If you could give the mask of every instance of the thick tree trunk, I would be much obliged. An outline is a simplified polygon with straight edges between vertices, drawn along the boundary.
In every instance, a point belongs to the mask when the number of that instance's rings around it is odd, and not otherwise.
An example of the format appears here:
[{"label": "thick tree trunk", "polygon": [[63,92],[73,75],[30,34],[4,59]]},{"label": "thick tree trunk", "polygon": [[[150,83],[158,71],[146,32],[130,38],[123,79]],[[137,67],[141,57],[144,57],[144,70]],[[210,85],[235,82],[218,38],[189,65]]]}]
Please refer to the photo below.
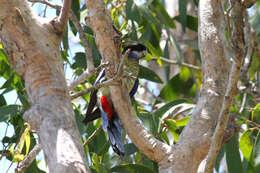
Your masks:
[{"label": "thick tree trunk", "polygon": [[0,37],[6,54],[12,66],[23,79],[25,83],[26,90],[28,94],[31,105],[30,109],[26,111],[24,117],[38,133],[39,137],[39,141],[43,148],[50,172],[56,173],[63,172],[88,172],[88,168],[81,142],[81,137],[78,131],[69,95],[68,94],[59,48],[61,38],[61,34],[56,32],[53,22],[43,22],[43,19],[36,18],[32,13],[30,8],[25,0],[0,0],[1,7],[0,16]]}]

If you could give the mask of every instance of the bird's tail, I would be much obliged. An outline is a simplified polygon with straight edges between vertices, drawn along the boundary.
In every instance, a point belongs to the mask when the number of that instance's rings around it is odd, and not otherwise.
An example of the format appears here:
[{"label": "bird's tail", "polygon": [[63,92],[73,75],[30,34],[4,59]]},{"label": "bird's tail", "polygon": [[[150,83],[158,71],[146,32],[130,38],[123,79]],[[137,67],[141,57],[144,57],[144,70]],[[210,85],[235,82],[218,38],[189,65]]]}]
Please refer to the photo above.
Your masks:
[{"label": "bird's tail", "polygon": [[102,112],[102,122],[104,130],[107,131],[109,139],[110,142],[114,151],[115,152],[121,157],[123,157],[125,154],[125,150],[122,137],[122,126],[120,121],[117,115],[116,114],[112,116],[112,119],[108,120],[105,112]]}]

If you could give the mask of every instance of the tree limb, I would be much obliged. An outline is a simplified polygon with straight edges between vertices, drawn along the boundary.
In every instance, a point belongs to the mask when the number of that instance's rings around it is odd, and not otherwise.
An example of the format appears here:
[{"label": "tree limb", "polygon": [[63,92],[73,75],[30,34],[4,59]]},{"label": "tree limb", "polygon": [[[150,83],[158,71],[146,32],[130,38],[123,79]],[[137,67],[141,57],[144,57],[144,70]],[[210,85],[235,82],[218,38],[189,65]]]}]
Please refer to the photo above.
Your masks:
[{"label": "tree limb", "polygon": [[94,131],[91,135],[92,136],[88,136],[90,137],[84,142],[83,146],[85,146],[89,144],[94,138],[97,134],[101,132],[102,128],[102,126],[99,127],[99,128]]},{"label": "tree limb", "polygon": [[81,141],[81,137],[78,131],[73,110],[67,88],[59,49],[61,36],[56,33],[51,23],[45,20],[40,20],[39,17],[34,16],[31,9],[25,0],[0,0],[2,9],[0,13],[0,37],[3,48],[12,67],[22,78],[24,81],[29,100],[31,107],[24,113],[24,119],[36,130],[39,137],[39,142],[43,149],[44,153],[50,172],[54,172],[58,173],[65,172],[77,173],[90,172],[87,163]]},{"label": "tree limb", "polygon": [[18,173],[24,173],[25,171],[30,165],[34,160],[38,154],[42,149],[41,145],[39,144],[35,145],[34,147],[25,158],[25,159],[20,162],[19,165],[18,169],[17,170]]},{"label": "tree limb", "polygon": [[[83,29],[80,23],[75,15],[71,9],[70,9],[69,13],[69,17],[70,19],[73,23],[79,33],[80,41],[81,39],[84,48],[87,62],[87,71],[86,71],[80,76],[77,79],[70,83],[68,87],[71,92],[75,87],[88,78],[98,71],[95,70],[97,69],[94,69],[94,65],[92,53],[89,47],[88,40],[87,40]],[[59,10],[61,10],[62,7],[58,5],[56,5],[48,1],[44,0],[29,0],[27,1],[34,2],[38,2]]]},{"label": "tree limb", "polygon": [[72,0],[63,0],[63,5],[60,12],[58,19],[58,20],[60,27],[64,29],[66,27],[69,16],[69,12],[71,7]]},{"label": "tree limb", "polygon": [[[69,84],[68,89],[71,91],[78,85],[83,82],[87,79],[94,75],[95,74],[99,72],[99,71],[109,65],[107,64],[109,63],[104,63],[102,64],[98,67],[94,69],[91,71],[88,70],[84,72],[77,78]],[[87,91],[85,94],[88,93]]]},{"label": "tree limb", "polygon": [[[124,83],[122,81],[122,86],[115,86],[117,85],[110,86],[110,90],[112,94],[112,100],[116,110],[123,125],[130,138],[141,151],[152,159],[156,161],[162,160],[165,156],[171,152],[171,147],[161,142],[156,139],[148,132],[144,128],[137,119],[135,114],[132,108],[128,92],[126,88]],[[110,62],[109,68],[106,74],[109,79],[116,74],[121,55],[120,44],[120,37],[117,32],[113,28],[113,24],[106,11],[104,2],[101,0],[86,0],[86,5],[88,9],[88,15],[86,19],[86,23],[91,27],[95,34],[95,39],[102,56],[106,61]]]},{"label": "tree limb", "polygon": [[[196,70],[201,70],[201,68],[192,64],[184,63],[186,62],[181,62],[181,64],[179,65],[183,66]],[[178,66],[179,62],[175,60],[171,60],[163,57],[160,57],[160,60],[167,63],[172,64],[177,64]],[[153,58],[153,60],[157,60],[157,58]]]},{"label": "tree limb", "polygon": [[243,21],[245,13],[245,8],[241,5],[239,1],[231,0],[231,6],[233,6],[231,13],[231,17],[234,24],[232,40],[233,39],[234,46],[232,47],[236,48],[234,54],[232,65],[229,76],[228,82],[223,101],[221,110],[218,116],[218,122],[214,134],[212,138],[212,142],[210,148],[207,158],[204,173],[212,173],[216,160],[217,155],[222,145],[223,138],[228,121],[229,117],[229,111],[234,97],[237,92],[237,83],[239,79],[240,75],[240,71],[244,54],[245,47],[244,38],[244,26],[245,26]]}]

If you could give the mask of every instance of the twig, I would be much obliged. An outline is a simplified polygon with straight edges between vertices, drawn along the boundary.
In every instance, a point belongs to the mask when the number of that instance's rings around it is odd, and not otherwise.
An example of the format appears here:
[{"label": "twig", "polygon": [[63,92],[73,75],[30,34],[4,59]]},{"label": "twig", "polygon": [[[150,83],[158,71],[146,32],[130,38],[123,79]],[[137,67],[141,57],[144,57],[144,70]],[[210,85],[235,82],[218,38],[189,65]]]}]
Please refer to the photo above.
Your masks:
[{"label": "twig", "polygon": [[44,4],[49,6],[55,9],[60,10],[61,8],[61,6],[57,5],[45,0],[27,0],[30,2],[36,3],[36,2]]},{"label": "twig", "polygon": [[40,144],[35,145],[34,147],[25,158],[25,159],[20,162],[18,168],[17,167],[16,172],[21,173],[25,172],[26,168],[28,168],[33,161],[41,150],[42,148]]},{"label": "twig", "polygon": [[[197,66],[190,64],[182,62],[181,63],[180,65],[190,68],[196,70],[201,70],[201,68]],[[172,60],[162,57],[160,57],[160,61],[161,60],[164,62],[171,64],[178,64],[180,63],[174,60]],[[153,58],[153,60],[157,60],[157,58]]]},{"label": "twig", "polygon": [[104,63],[102,64],[98,67],[92,70],[93,71],[88,71],[88,70],[86,71],[82,74],[76,79],[69,84],[68,89],[71,91],[78,85],[84,81],[88,78],[99,72],[101,69],[105,68],[108,64],[109,63]]},{"label": "twig", "polygon": [[116,81],[118,81],[118,79],[119,78],[115,77],[113,78],[112,78],[108,80],[96,85],[92,87],[78,92],[72,95],[71,94],[71,99],[74,99],[78,97],[86,94],[92,91],[99,89],[103,87],[105,87],[115,84]]},{"label": "twig", "polygon": [[100,131],[101,133],[102,127],[101,125],[99,128],[94,131],[91,135],[92,136],[88,136],[90,137],[84,142],[83,146],[85,146],[89,144],[94,138],[97,134],[99,134]]},{"label": "twig", "polygon": [[76,28],[79,34],[80,40],[81,40],[85,51],[86,59],[88,63],[87,64],[87,71],[93,71],[94,69],[94,67],[93,56],[89,46],[88,41],[86,37],[83,29],[75,14],[74,14],[72,10],[70,10],[69,16],[71,20]]},{"label": "twig", "polygon": [[90,88],[80,91],[72,95],[71,94],[71,99],[74,99],[78,97],[88,93],[95,90],[100,89],[100,88],[109,86],[114,84],[121,79],[122,76],[123,78],[123,68],[125,61],[128,56],[130,52],[130,49],[128,49],[122,58],[119,65],[116,75],[114,77],[107,80]]},{"label": "twig", "polygon": [[243,113],[242,112],[244,109],[246,101],[247,95],[247,93],[243,93],[243,97],[241,106],[239,112],[239,113]]},{"label": "twig", "polygon": [[260,125],[250,120],[245,120],[246,123],[250,124],[250,125],[258,128],[259,129],[260,129]]}]

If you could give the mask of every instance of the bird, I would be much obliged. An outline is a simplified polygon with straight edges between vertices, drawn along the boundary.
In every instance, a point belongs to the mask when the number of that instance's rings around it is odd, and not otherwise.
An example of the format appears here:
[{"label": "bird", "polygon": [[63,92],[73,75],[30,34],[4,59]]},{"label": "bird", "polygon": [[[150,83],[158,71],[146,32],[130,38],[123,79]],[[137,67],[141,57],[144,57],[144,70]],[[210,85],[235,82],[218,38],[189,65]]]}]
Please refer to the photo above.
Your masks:
[{"label": "bird", "polygon": [[[113,150],[121,157],[123,157],[125,153],[123,142],[122,135],[123,128],[119,118],[115,109],[112,102],[111,97],[110,91],[108,87],[104,87],[97,90],[95,90],[90,93],[90,99],[86,113],[86,117],[83,121],[86,125],[90,122],[101,117],[103,129],[108,133],[109,140]],[[139,69],[139,59],[145,57],[148,52],[146,47],[142,43],[131,42],[131,44],[127,44],[123,49],[122,53],[122,57],[126,56],[126,52],[128,55],[124,63],[123,68],[123,73],[124,79],[131,99],[137,91],[139,83],[138,77]],[[93,87],[107,80],[105,73],[106,73],[106,69],[102,69],[95,81]],[[98,106],[96,107],[97,102]]]}]

